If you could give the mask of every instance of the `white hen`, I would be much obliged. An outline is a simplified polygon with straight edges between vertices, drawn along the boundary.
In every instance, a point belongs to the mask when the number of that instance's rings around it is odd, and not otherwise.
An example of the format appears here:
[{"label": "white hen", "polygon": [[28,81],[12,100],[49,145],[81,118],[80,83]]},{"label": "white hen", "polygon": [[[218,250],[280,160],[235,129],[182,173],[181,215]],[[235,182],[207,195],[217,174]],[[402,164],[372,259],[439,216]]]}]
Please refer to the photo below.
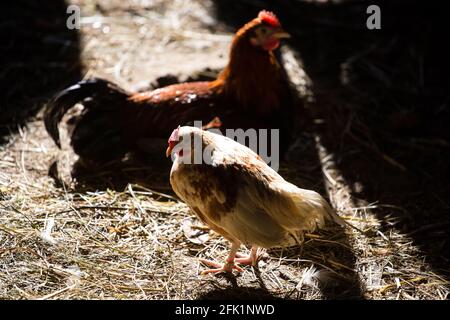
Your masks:
[{"label": "white hen", "polygon": [[[335,213],[324,198],[316,192],[299,188],[283,179],[278,173],[271,168],[252,150],[226,137],[192,127],[179,127],[170,135],[167,156],[173,153],[174,161],[170,175],[170,181],[174,191],[192,210],[200,220],[232,243],[231,251],[224,265],[208,260],[200,260],[215,268],[202,273],[238,270],[243,271],[235,262],[256,265],[258,247],[266,248],[291,245],[302,241],[304,232],[309,232],[323,226],[327,219],[343,225],[344,221]],[[236,258],[240,244],[252,245],[251,256]]]}]

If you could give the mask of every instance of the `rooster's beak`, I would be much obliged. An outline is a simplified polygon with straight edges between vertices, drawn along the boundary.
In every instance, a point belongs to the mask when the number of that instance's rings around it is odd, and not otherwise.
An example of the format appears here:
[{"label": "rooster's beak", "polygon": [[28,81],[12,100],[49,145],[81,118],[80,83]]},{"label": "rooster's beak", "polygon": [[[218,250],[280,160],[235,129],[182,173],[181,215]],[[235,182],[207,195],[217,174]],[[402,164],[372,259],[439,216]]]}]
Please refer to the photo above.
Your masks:
[{"label": "rooster's beak", "polygon": [[282,29],[278,30],[273,34],[273,37],[280,39],[285,38],[291,38],[291,35]]},{"label": "rooster's beak", "polygon": [[166,157],[169,157],[170,156],[173,149],[173,146],[169,145],[167,149],[166,150]]}]

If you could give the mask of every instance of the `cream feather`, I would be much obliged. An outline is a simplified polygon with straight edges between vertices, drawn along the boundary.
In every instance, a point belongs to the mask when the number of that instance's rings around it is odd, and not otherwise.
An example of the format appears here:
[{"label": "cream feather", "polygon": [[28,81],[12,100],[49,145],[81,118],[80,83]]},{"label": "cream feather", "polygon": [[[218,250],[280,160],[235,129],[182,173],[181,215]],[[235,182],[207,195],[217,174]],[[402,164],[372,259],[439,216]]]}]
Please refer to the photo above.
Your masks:
[{"label": "cream feather", "polygon": [[256,153],[244,146],[228,138],[213,133],[190,127],[180,127],[180,134],[183,141],[187,141],[194,136],[200,137],[205,147],[212,148],[211,164],[186,164],[182,162],[188,157],[192,157],[192,153],[184,151],[183,156],[176,156],[171,172],[171,183],[176,194],[187,203],[202,221],[221,234],[231,240],[238,240],[239,242],[268,248],[272,247],[290,245],[302,240],[303,232],[309,232],[324,226],[326,220],[331,220],[343,225],[342,220],[332,209],[324,198],[317,192],[300,188],[288,182],[266,164]]}]

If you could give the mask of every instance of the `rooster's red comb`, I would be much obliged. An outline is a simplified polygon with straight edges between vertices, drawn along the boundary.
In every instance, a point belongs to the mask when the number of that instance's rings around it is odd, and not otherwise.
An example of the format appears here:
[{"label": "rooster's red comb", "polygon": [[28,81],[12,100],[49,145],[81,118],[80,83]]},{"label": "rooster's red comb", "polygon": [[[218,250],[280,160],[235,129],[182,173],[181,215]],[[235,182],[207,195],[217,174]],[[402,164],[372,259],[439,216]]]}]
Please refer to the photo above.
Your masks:
[{"label": "rooster's red comb", "polygon": [[269,11],[263,10],[259,12],[258,17],[260,20],[275,27],[280,27],[281,25],[278,19],[274,13]]}]

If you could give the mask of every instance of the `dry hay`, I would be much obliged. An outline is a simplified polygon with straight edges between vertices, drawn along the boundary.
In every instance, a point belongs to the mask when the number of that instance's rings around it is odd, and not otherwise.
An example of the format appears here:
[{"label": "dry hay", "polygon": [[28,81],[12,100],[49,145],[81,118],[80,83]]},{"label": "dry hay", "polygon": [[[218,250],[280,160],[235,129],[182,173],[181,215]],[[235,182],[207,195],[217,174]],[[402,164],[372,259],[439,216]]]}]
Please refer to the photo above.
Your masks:
[{"label": "dry hay", "polygon": [[[370,211],[383,204],[355,204],[339,171],[334,168],[333,157],[317,140],[318,153],[332,203],[348,221],[367,231],[367,235],[334,227],[306,236],[303,246],[281,250],[271,250],[263,254],[258,269],[247,267],[241,275],[201,276],[197,257],[224,260],[228,252],[228,243],[195,220],[188,208],[167,191],[130,183],[118,188],[92,189],[68,178],[70,169],[75,159],[67,144],[67,137],[63,136],[64,150],[58,151],[45,132],[40,116],[16,135],[11,136],[10,143],[0,147],[0,299],[164,299],[251,298],[318,299],[335,298],[400,299],[447,299],[449,290],[448,282],[433,272],[409,237],[395,229],[395,221],[385,220],[393,226],[387,233],[380,230],[380,223]],[[186,54],[178,47],[180,37],[192,39],[201,35],[201,41],[208,41],[214,52],[223,52],[228,36],[205,36],[209,22],[204,22],[180,33],[174,32],[177,19],[185,19],[183,25],[196,18],[193,13],[199,11],[199,2],[191,1],[180,10],[181,1],[151,1],[155,5],[179,13],[179,17],[161,14],[156,11],[141,18],[131,15],[122,19],[123,35],[104,39],[98,33],[108,30],[92,24],[82,30],[85,43],[83,58],[90,75],[105,75],[117,82],[135,82],[156,77],[168,71],[162,70],[139,74],[139,56],[134,55],[144,44],[160,51],[180,49],[179,56]],[[151,24],[155,29],[152,34],[165,35],[166,40],[153,42],[146,32],[135,32],[149,22],[145,19],[160,19],[166,24]],[[55,158],[59,160],[62,184],[57,188],[48,171]],[[298,170],[284,165],[280,173],[289,177],[298,177]],[[162,175],[147,167],[149,185]],[[107,179],[118,171],[103,171],[95,179]],[[115,16],[114,0],[111,5],[102,4]],[[136,44],[125,56],[123,51],[131,42]],[[86,1],[86,11],[94,2]],[[224,61],[221,57],[217,62],[216,68]],[[117,1],[117,11],[124,10]],[[198,64],[194,67],[201,70],[204,65]],[[134,167],[138,173],[142,168]]]},{"label": "dry hay", "polygon": [[[0,299],[184,299],[207,298],[276,298],[299,299],[348,298],[399,299],[446,299],[448,292],[445,280],[432,273],[408,237],[392,230],[387,235],[378,230],[379,222],[369,214],[376,205],[349,208],[344,196],[346,186],[333,186],[330,194],[334,204],[349,221],[367,230],[368,236],[335,227],[307,236],[302,247],[281,250],[272,250],[264,254],[257,270],[246,266],[244,274],[235,276],[200,276],[199,272],[206,267],[198,265],[197,256],[222,260],[227,256],[228,243],[195,220],[185,205],[170,195],[153,191],[142,186],[129,184],[122,190],[77,191],[76,181],[57,189],[47,171],[57,151],[48,138],[40,120],[29,124],[28,128],[1,149],[0,254]],[[341,180],[329,165],[324,165],[331,178],[337,183]]]}]

